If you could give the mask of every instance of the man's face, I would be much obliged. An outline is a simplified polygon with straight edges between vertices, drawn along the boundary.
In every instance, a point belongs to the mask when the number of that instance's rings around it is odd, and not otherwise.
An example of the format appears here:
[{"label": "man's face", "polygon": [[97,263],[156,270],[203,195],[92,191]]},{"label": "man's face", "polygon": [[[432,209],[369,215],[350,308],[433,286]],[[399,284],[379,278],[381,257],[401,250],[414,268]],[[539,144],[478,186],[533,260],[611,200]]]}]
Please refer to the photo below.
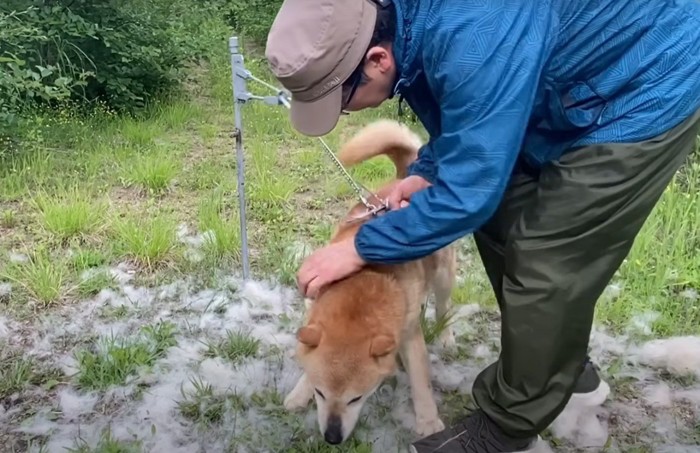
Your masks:
[{"label": "man's face", "polygon": [[364,71],[367,80],[361,84],[353,86],[353,80],[348,81],[343,87],[343,110],[348,111],[356,111],[371,107],[377,107],[391,95],[396,75],[396,71],[395,62],[390,45],[386,47],[380,46],[376,46],[369,49],[366,55],[364,67]]}]

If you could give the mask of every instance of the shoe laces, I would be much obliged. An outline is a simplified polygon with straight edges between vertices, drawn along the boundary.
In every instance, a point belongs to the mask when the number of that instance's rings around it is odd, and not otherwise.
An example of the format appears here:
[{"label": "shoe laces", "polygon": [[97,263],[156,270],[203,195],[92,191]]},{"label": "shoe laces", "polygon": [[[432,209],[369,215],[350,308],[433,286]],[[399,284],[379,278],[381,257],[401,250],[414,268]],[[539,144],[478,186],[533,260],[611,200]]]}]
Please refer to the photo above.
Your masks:
[{"label": "shoe laces", "polygon": [[465,434],[459,437],[459,441],[465,452],[470,453],[496,453],[502,451],[502,443],[498,438],[500,433],[495,430],[493,424],[482,411],[476,411],[465,419],[459,426],[464,430]]}]

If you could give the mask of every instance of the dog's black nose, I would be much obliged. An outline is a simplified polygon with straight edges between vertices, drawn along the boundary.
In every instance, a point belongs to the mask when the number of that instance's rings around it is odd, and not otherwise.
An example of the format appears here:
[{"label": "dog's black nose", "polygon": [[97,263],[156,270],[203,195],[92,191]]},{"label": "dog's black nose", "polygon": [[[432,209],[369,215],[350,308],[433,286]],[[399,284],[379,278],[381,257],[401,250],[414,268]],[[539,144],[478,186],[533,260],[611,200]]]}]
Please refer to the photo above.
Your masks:
[{"label": "dog's black nose", "polygon": [[341,443],[343,439],[342,432],[342,423],[339,417],[335,416],[330,416],[328,420],[328,424],[325,431],[324,436],[327,443],[331,444],[336,445]]}]

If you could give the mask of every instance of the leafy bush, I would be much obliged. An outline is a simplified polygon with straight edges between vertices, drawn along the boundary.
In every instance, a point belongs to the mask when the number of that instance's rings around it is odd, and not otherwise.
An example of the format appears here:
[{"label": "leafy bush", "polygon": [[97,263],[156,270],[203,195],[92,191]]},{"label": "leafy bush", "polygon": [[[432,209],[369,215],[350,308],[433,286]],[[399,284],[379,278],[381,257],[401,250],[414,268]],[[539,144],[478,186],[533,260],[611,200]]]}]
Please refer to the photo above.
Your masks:
[{"label": "leafy bush", "polygon": [[227,11],[226,18],[232,28],[247,39],[251,40],[259,45],[264,45],[271,25],[278,11],[282,4],[282,0],[223,0]]},{"label": "leafy bush", "polygon": [[67,58],[65,52],[55,48],[56,52],[51,60],[43,59],[36,51],[46,45],[52,38],[30,19],[37,13],[36,9],[30,8],[20,12],[0,13],[0,126],[15,124],[22,109],[29,102],[45,102],[66,99],[77,89],[86,85],[86,78],[91,75],[88,71],[71,72],[69,67],[65,67],[61,62]]},{"label": "leafy bush", "polygon": [[182,78],[186,64],[196,58],[207,56],[214,46],[227,46],[222,31],[224,13],[219,2],[204,2],[189,0],[5,0],[0,8],[0,126],[11,124],[25,109],[42,105],[54,105],[69,98],[84,104],[98,101],[114,110],[131,112],[141,109],[150,101],[177,87]]}]

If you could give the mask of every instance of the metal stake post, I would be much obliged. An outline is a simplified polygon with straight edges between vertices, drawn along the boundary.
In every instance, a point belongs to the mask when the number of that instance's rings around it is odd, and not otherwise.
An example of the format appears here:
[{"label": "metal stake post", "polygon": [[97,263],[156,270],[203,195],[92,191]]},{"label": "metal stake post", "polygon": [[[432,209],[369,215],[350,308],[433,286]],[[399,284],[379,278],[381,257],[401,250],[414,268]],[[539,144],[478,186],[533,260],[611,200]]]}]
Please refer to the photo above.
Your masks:
[{"label": "metal stake post", "polygon": [[[238,37],[230,37],[229,46],[231,57],[233,93],[234,103],[234,122],[235,126],[234,135],[236,142],[237,163],[238,191],[240,218],[241,241],[243,268],[243,275],[245,280],[249,279],[250,272],[245,199],[245,182],[243,140],[243,129],[241,117],[241,106],[250,100],[260,100],[269,105],[280,105],[290,108],[289,93],[279,89],[252,75],[249,71],[245,69],[243,56],[239,51]],[[267,96],[256,96],[247,91],[247,79],[253,80],[275,91],[277,95]]]},{"label": "metal stake post", "polygon": [[234,109],[234,118],[235,126],[234,135],[236,143],[238,189],[240,232],[242,252],[243,270],[243,278],[248,281],[250,272],[247,231],[245,192],[245,179],[243,145],[242,123],[241,116],[241,104],[245,103],[249,98],[246,85],[247,73],[244,66],[244,60],[242,55],[239,51],[238,41],[238,37],[231,37],[229,41],[229,47],[231,56]]}]

